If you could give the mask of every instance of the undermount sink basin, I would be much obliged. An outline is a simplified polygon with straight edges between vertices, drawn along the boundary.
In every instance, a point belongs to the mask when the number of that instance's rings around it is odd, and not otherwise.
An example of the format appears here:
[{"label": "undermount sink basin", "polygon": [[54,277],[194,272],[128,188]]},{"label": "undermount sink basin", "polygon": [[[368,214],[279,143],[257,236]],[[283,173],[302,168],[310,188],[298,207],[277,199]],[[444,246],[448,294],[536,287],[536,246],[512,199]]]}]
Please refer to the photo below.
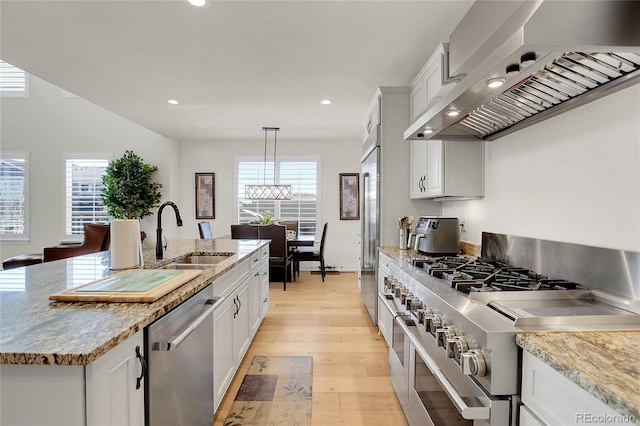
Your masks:
[{"label": "undermount sink basin", "polygon": [[181,257],[166,265],[159,268],[161,269],[206,269],[227,259],[235,254],[231,252],[224,252],[208,255],[189,255]]}]

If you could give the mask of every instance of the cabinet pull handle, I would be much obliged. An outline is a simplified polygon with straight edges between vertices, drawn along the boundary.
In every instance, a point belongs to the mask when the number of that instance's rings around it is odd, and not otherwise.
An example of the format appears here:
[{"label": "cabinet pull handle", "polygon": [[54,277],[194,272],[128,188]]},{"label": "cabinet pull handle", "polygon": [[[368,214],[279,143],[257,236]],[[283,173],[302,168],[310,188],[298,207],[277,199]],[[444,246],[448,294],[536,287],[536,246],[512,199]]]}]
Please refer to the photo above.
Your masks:
[{"label": "cabinet pull handle", "polygon": [[238,312],[240,311],[241,307],[241,302],[238,296],[236,296],[236,297],[238,301]]},{"label": "cabinet pull handle", "polygon": [[236,296],[233,300],[233,302],[236,308],[236,310],[233,315],[234,319],[236,318],[239,311],[239,307],[236,301],[237,299],[237,297]]},{"label": "cabinet pull handle", "polygon": [[140,389],[142,380],[146,374],[147,367],[145,358],[141,355],[140,350],[140,346],[136,346],[135,353],[136,351],[136,356],[138,359],[141,365],[141,372],[140,376],[136,379],[136,390]]}]

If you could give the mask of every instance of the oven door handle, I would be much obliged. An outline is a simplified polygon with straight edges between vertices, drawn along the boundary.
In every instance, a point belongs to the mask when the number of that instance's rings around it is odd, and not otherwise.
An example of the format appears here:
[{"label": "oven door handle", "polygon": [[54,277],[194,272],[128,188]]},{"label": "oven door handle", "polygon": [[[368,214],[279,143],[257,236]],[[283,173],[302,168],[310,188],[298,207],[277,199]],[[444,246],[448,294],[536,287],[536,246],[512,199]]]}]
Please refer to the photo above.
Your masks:
[{"label": "oven door handle", "polygon": [[[483,401],[478,398],[474,398],[475,403],[472,407],[465,401],[464,397],[460,396],[456,389],[446,377],[440,368],[438,368],[436,363],[414,340],[414,349],[420,356],[433,375],[446,393],[452,403],[453,403],[464,419],[471,420],[486,420],[490,419],[491,406],[482,404]],[[412,337],[414,337],[407,328],[400,324],[406,334]]]},{"label": "oven door handle", "polygon": [[432,372],[441,386],[445,391],[462,416],[464,418],[468,420],[488,420],[490,417],[490,407],[484,406],[469,406],[458,393],[440,369],[433,369]]}]

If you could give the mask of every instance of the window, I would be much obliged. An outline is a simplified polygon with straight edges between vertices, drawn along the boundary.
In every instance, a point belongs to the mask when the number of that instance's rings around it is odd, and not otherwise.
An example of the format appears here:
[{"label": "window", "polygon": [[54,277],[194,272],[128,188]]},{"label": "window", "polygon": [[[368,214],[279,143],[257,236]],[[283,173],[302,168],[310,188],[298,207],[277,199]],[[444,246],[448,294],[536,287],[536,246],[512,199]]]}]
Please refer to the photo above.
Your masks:
[{"label": "window", "polygon": [[3,152],[0,156],[0,235],[3,240],[27,240],[29,236],[28,229],[28,153],[13,152]]},{"label": "window", "polygon": [[66,154],[66,235],[83,234],[83,224],[88,223],[94,223],[107,222],[109,218],[106,207],[104,206],[100,197],[103,186],[102,178],[111,158],[111,154]]},{"label": "window", "polygon": [[293,157],[285,156],[279,156],[275,166],[276,184],[292,185],[294,197],[290,200],[251,200],[244,198],[245,185],[265,182],[267,184],[273,183],[274,169],[274,162],[267,162],[265,167],[264,159],[256,157],[236,157],[236,193],[237,205],[236,223],[246,223],[256,220],[258,214],[264,214],[264,210],[269,210],[275,218],[282,220],[294,220],[299,222],[299,230],[301,235],[316,235],[317,225],[320,221],[320,193],[319,189],[320,175],[320,159],[316,156]]},{"label": "window", "polygon": [[29,74],[22,70],[12,65],[0,60],[0,97],[19,97],[24,98],[29,97]]}]

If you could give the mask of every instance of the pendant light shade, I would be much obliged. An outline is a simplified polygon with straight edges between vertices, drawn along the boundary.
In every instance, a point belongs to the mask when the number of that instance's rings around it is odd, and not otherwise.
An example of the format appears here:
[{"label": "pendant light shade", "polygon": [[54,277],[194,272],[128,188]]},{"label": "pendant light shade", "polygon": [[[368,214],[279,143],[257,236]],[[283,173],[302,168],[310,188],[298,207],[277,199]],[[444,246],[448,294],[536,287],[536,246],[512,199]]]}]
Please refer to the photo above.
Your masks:
[{"label": "pendant light shade", "polygon": [[274,171],[273,182],[275,182],[275,170],[277,141],[277,133],[280,129],[276,127],[262,127],[265,134],[264,162],[263,171],[263,184],[245,185],[245,199],[262,200],[290,200],[293,196],[293,191],[291,185],[286,185],[266,184],[266,169],[267,164],[266,160],[267,146],[267,136],[269,131],[274,131],[274,154],[273,158],[274,164]]}]

